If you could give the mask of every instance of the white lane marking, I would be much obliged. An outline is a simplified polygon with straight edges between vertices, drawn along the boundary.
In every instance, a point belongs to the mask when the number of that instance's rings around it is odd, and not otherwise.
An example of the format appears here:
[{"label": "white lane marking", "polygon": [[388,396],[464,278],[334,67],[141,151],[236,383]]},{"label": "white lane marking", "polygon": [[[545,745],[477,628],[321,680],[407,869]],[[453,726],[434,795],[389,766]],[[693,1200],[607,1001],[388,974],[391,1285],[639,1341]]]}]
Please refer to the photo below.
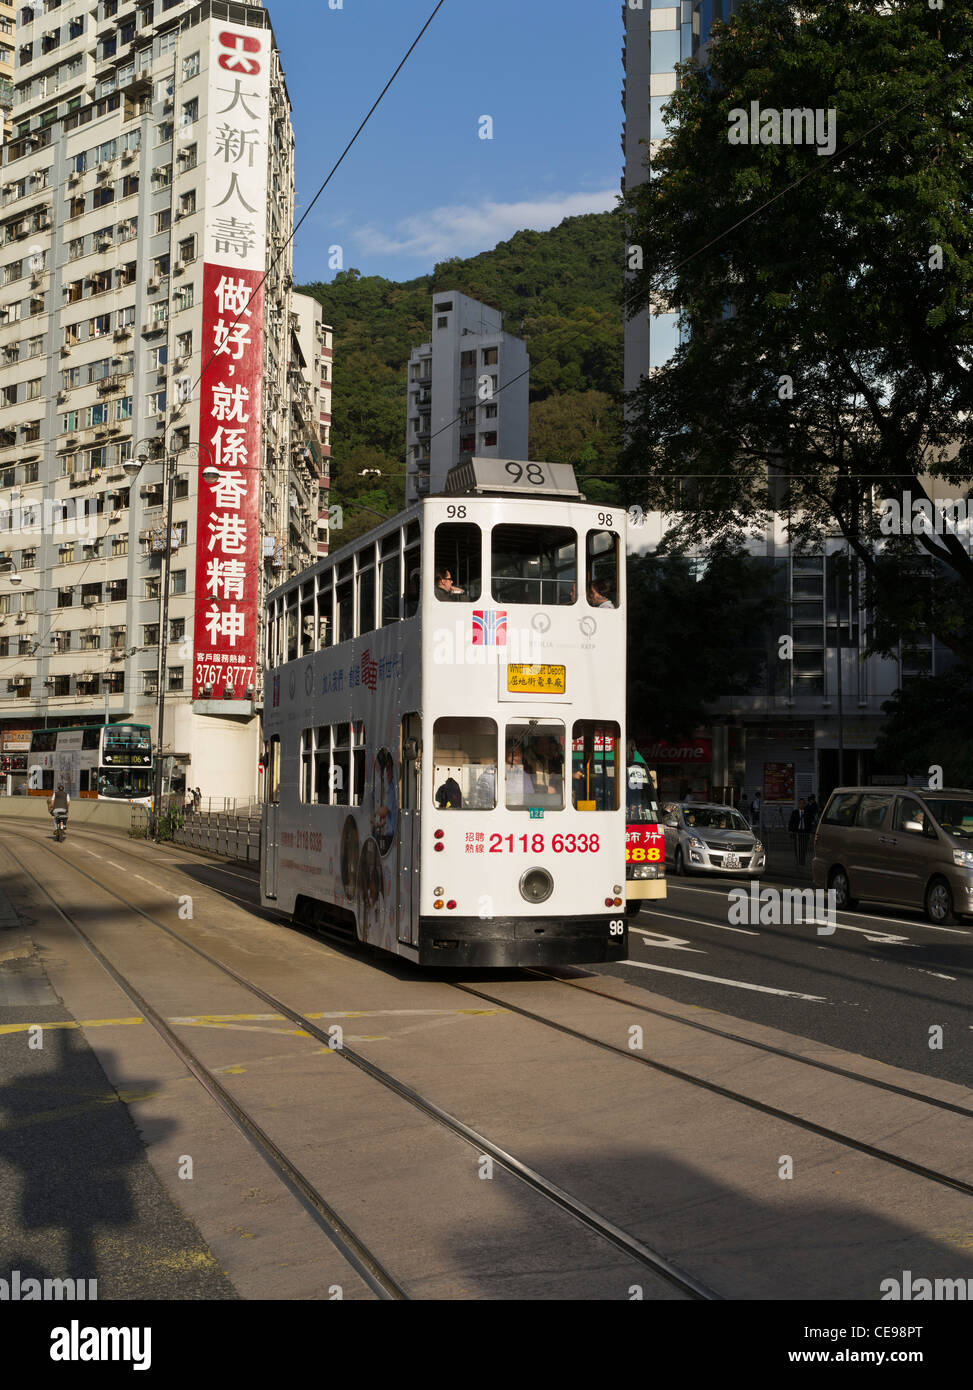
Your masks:
[{"label": "white lane marking", "polygon": [[641,927],[630,927],[630,932],[635,932],[646,938],[642,945],[688,951],[695,953],[706,953],[696,948],[691,947],[687,941],[680,938],[659,933],[651,932]]},{"label": "white lane marking", "polygon": [[124,867],[114,861],[105,860],[106,864],[117,869],[121,872],[125,873]]},{"label": "white lane marking", "polygon": [[656,909],[648,909],[649,914],[662,916],[671,922],[692,922],[741,934],[760,936],[759,932],[753,931],[706,919],[699,919],[682,915],[677,917],[660,911]]},{"label": "white lane marking", "polygon": [[626,967],[640,968],[682,976],[706,982],[716,983],[738,988],[806,1001],[817,1002],[828,1002],[825,997],[774,988],[752,983],[739,981],[637,961],[627,960],[619,963]]},{"label": "white lane marking", "polygon": [[[905,945],[918,949],[919,944],[910,941],[908,937],[886,933],[867,928],[855,926],[837,921],[833,926],[838,930],[842,930],[864,935],[867,940],[874,943]],[[832,925],[827,922],[822,925]]]},{"label": "white lane marking", "polygon": [[[970,928],[950,928],[936,925],[921,919],[894,919],[877,913],[846,910],[840,910],[847,916],[863,918],[867,921],[884,921],[897,926],[939,931],[963,936],[969,938],[971,934]],[[667,880],[668,886],[684,888],[691,892],[720,897],[724,895],[722,890],[697,887],[678,881]]]}]

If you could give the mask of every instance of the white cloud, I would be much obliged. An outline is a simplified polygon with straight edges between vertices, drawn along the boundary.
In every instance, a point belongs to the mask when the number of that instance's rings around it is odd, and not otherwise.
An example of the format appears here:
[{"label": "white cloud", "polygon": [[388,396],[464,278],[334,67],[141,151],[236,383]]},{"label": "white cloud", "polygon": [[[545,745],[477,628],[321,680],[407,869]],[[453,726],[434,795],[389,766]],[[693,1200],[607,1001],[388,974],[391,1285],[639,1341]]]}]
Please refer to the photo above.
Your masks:
[{"label": "white cloud", "polygon": [[557,225],[566,217],[605,211],[615,207],[619,190],[613,189],[508,203],[486,201],[478,205],[442,206],[422,214],[401,219],[390,234],[370,226],[358,229],[354,239],[357,248],[370,255],[420,258],[433,262],[453,256],[468,256],[492,249],[497,243],[508,239],[520,229],[547,230]]}]

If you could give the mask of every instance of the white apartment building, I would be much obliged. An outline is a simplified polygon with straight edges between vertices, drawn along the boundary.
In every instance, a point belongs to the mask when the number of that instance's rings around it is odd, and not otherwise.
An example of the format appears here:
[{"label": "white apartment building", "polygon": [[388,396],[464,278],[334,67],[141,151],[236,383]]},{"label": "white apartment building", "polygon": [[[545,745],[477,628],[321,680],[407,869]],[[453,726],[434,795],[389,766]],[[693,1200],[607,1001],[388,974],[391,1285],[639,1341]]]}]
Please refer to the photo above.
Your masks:
[{"label": "white apartment building", "polygon": [[408,373],[406,504],[424,496],[443,492],[449,469],[472,456],[528,459],[529,357],[524,342],[503,331],[501,311],[454,291],[432,295],[432,340],[411,351]]},{"label": "white apartment building", "polygon": [[14,85],[16,31],[17,17],[15,0],[0,0],[0,111],[3,120],[2,135],[2,142],[5,143],[10,133]]},{"label": "white apartment building", "polygon": [[[258,791],[264,593],[286,573],[289,539],[306,559],[317,551],[317,498],[295,519],[289,500],[295,483],[310,492],[310,471],[293,449],[289,360],[294,144],[286,86],[267,10],[254,0],[47,0],[19,11],[13,131],[0,172],[0,555],[0,730],[120,720],[150,724],[156,740],[162,646],[166,642],[164,753],[177,788],[183,779],[209,796],[248,797]],[[168,632],[161,632],[163,558],[168,544],[171,570]],[[173,532],[165,536],[166,480],[173,478]],[[144,453],[150,458],[133,480],[122,465]],[[207,464],[222,472],[212,487],[200,477]]]},{"label": "white apartment building", "polygon": [[329,506],[333,369],[333,328],[323,322],[323,309],[319,302],[311,296],[296,294],[292,295],[292,311],[295,323],[300,369],[309,393],[311,416],[310,431],[318,466],[318,508],[316,553],[311,562],[330,552],[330,525]]}]

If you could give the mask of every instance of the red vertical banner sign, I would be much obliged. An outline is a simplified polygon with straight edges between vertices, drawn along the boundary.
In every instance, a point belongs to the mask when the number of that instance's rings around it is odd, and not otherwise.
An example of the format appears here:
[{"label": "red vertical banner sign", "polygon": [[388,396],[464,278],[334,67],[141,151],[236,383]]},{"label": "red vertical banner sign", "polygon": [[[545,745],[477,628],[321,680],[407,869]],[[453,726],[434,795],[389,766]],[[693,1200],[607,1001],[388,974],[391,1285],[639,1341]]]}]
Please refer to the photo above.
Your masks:
[{"label": "red vertical banner sign", "polygon": [[[263,432],[264,295],[261,286],[267,267],[267,212],[272,38],[269,30],[211,22],[209,48],[209,113],[206,142],[205,255],[202,316],[202,376],[199,392],[200,465],[195,588],[193,698],[245,698],[247,687],[256,687],[258,605],[261,556],[259,495]],[[212,464],[219,474],[213,482],[203,479],[202,470]]]}]

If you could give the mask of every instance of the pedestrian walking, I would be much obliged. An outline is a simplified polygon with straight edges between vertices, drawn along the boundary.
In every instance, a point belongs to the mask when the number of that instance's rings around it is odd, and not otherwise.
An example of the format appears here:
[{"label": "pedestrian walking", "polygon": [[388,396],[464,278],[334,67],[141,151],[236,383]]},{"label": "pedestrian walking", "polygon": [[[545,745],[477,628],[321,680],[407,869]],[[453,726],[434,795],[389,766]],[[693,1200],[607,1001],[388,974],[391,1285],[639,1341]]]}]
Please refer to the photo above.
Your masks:
[{"label": "pedestrian walking", "polygon": [[184,802],[184,809],[187,814],[192,814],[194,810],[194,795],[191,789],[187,788],[185,793]]},{"label": "pedestrian walking", "polygon": [[792,812],[788,826],[794,845],[796,865],[803,866],[806,862],[810,833],[810,825],[805,800],[801,798],[796,809]]},{"label": "pedestrian walking", "polygon": [[198,787],[193,790],[193,807],[194,813],[198,814],[201,807],[201,791]]},{"label": "pedestrian walking", "polygon": [[809,830],[813,833],[820,818],[820,810],[814,793],[812,793],[808,799],[807,806],[807,812],[809,820]]}]

